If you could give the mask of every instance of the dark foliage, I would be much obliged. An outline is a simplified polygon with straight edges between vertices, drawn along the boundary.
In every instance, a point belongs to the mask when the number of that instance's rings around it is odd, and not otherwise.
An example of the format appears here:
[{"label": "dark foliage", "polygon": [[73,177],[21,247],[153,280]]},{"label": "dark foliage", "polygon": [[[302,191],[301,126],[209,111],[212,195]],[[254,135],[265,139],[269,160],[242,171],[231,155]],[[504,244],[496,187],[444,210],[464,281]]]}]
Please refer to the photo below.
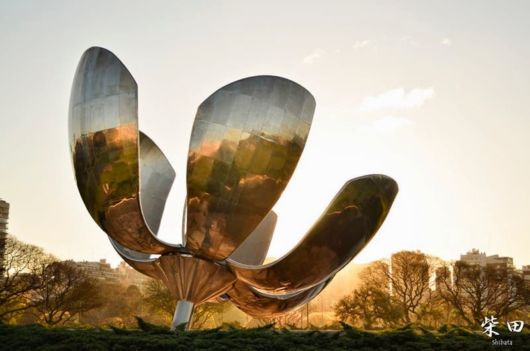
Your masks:
[{"label": "dark foliage", "polygon": [[[57,328],[49,329],[38,325],[24,326],[0,325],[0,350],[158,350],[332,350],[480,350],[497,349],[491,343],[491,339],[481,335],[480,331],[473,331],[451,326],[445,326],[435,331],[413,324],[397,329],[378,332],[365,332],[343,323],[343,331],[302,331],[276,330],[271,327],[252,329],[219,328],[210,330],[201,330],[186,332],[181,331],[171,332],[139,320],[140,330],[113,328],[109,330],[97,329],[75,329]],[[502,332],[503,338],[512,340],[514,350],[530,350],[530,336],[529,332],[519,333]]]}]

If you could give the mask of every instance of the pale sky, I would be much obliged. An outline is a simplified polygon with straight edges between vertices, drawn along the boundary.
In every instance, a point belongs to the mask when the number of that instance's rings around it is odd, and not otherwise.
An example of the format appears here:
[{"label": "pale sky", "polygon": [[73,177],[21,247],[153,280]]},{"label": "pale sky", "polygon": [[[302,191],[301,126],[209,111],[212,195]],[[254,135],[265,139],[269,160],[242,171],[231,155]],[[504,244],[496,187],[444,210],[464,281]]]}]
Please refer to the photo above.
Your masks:
[{"label": "pale sky", "polygon": [[74,72],[83,51],[92,46],[102,46],[112,51],[126,64],[139,85],[139,125],[163,150],[178,174],[162,221],[161,238],[179,242],[185,183],[185,167],[191,128],[198,105],[219,87],[244,77],[265,74],[284,76],[301,84],[313,94],[318,104],[306,147],[293,178],[275,208],[280,220],[268,255],[279,257],[293,247],[317,218],[346,180],[370,173],[383,173],[397,180],[401,189],[383,227],[354,262],[361,263],[384,257],[403,249],[417,249],[449,260],[472,248],[513,257],[517,266],[530,263],[530,39],[530,2],[524,1],[260,1],[25,1],[0,1],[0,197],[11,203],[10,232],[65,259],[119,261],[104,233],[95,224],[84,207],[75,184],[68,145],[67,124],[68,101]]}]

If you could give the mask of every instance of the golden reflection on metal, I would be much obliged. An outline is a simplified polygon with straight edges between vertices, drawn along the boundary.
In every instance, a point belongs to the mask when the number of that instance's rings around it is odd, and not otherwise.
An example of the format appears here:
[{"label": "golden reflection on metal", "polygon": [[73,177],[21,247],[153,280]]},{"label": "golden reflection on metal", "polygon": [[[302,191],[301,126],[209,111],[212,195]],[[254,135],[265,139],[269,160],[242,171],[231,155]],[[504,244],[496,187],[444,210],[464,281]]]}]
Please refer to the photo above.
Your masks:
[{"label": "golden reflection on metal", "polygon": [[228,260],[228,265],[236,273],[238,279],[259,289],[274,292],[290,292],[311,287],[327,279],[330,274],[334,274],[348,263],[369,241],[380,227],[389,211],[394,198],[398,191],[397,184],[391,178],[381,175],[371,175],[353,179],[345,184],[319,219],[297,246],[285,256],[274,262],[261,266],[251,266]]},{"label": "golden reflection on metal", "polygon": [[214,298],[228,291],[236,281],[236,277],[222,266],[214,262],[194,257],[190,255],[182,254],[163,255],[155,261],[155,265],[158,266],[160,278],[165,284],[176,299],[189,301],[198,304]]},{"label": "golden reflection on metal", "polygon": [[119,255],[136,270],[153,278],[162,280],[183,308],[177,309],[173,325],[188,320],[193,305],[209,300],[227,298],[248,314],[259,317],[272,316],[287,312],[306,303],[320,292],[340,269],[350,261],[369,241],[384,221],[398,190],[397,185],[391,178],[381,175],[364,176],[347,182],[299,245],[282,258],[269,264],[263,265],[277,220],[276,214],[271,211],[292,175],[303,150],[309,131],[315,106],[314,98],[306,89],[287,79],[271,76],[251,77],[234,82],[216,91],[199,106],[192,131],[187,170],[187,195],[183,219],[183,245],[166,243],[156,237],[167,197],[176,175],[163,153],[152,140],[138,130],[137,85],[129,71],[113,53],[101,48],[89,48],[82,57],[75,75],[70,101],[69,124],[70,143],[77,185],[85,206],[96,223],[106,232]]},{"label": "golden reflection on metal", "polygon": [[133,268],[139,272],[148,276],[154,279],[160,279],[156,265],[154,263],[157,257],[151,257],[151,255],[143,253],[128,249],[109,237],[110,241],[114,248],[123,260],[127,263]]},{"label": "golden reflection on metal", "polygon": [[293,293],[282,295],[270,295],[256,290],[241,281],[236,281],[233,287],[227,294],[231,302],[244,312],[252,316],[263,318],[268,318],[287,313],[307,303],[321,292],[326,287],[329,280],[305,290]]},{"label": "golden reflection on metal", "polygon": [[[141,142],[138,129],[137,106],[137,86],[132,76],[115,55],[105,49],[91,48],[85,52],[78,66],[72,88],[69,111],[69,125],[70,145],[73,156],[73,164],[79,191],[87,209],[97,224],[111,237],[123,246],[139,251],[158,254],[172,251],[171,246],[156,239],[145,221],[139,198],[140,187],[139,146]],[[170,187],[174,177],[174,172],[166,161],[166,167],[162,171]],[[168,194],[161,192],[158,200],[163,208]],[[147,144],[151,144],[149,139],[146,139]]]},{"label": "golden reflection on metal", "polygon": [[287,184],[301,155],[307,138],[315,107],[315,100],[307,90],[292,81],[280,77],[260,76],[239,80],[220,89],[210,96],[199,106],[192,131],[188,160],[187,179],[187,218],[186,247],[200,255],[219,260],[225,259],[240,245],[270,211]]}]

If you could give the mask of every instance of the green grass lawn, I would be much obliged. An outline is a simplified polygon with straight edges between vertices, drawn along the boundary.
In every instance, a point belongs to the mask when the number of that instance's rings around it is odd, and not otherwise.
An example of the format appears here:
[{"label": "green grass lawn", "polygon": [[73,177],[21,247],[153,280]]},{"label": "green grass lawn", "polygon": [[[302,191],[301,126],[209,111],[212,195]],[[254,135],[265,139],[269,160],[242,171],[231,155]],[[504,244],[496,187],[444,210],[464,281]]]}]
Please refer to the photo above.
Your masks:
[{"label": "green grass lawn", "polygon": [[471,331],[456,327],[443,327],[438,330],[430,330],[417,326],[410,326],[399,329],[375,332],[362,331],[345,326],[343,330],[329,331],[300,331],[280,330],[269,327],[239,330],[228,327],[211,330],[170,332],[163,328],[140,322],[141,329],[79,329],[57,328],[49,329],[38,325],[26,326],[18,326],[0,325],[0,350],[7,350],[181,350],[459,350],[486,350],[491,349],[530,350],[530,333],[511,333],[506,330],[500,330],[502,339],[512,341],[512,346],[494,346],[491,339],[483,335],[478,331]]}]

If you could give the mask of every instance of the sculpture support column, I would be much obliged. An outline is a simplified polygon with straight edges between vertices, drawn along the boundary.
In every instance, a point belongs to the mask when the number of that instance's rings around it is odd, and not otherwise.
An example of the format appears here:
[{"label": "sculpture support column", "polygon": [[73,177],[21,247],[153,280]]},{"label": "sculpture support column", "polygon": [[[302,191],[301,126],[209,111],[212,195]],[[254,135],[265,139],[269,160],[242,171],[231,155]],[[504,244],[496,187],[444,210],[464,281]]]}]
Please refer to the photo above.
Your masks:
[{"label": "sculpture support column", "polygon": [[185,329],[187,330],[190,326],[189,324],[193,310],[194,306],[192,302],[185,300],[178,300],[175,311],[174,316],[170,330],[172,331],[176,330],[177,326],[185,323],[186,325]]}]

